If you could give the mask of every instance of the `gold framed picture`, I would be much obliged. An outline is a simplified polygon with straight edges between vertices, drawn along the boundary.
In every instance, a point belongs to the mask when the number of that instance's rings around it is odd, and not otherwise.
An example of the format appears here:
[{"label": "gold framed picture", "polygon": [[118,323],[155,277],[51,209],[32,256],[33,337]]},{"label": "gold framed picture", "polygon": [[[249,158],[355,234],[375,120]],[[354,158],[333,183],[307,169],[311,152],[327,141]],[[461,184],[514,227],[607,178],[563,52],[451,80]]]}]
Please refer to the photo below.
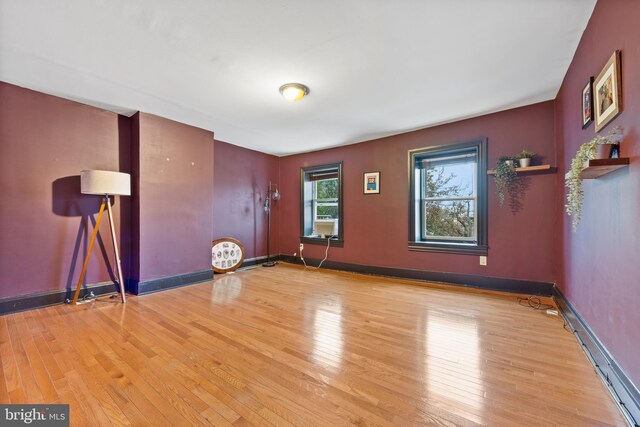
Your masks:
[{"label": "gold framed picture", "polygon": [[621,66],[621,52],[616,50],[595,80],[593,88],[595,132],[599,132],[602,129],[618,115],[622,110]]}]

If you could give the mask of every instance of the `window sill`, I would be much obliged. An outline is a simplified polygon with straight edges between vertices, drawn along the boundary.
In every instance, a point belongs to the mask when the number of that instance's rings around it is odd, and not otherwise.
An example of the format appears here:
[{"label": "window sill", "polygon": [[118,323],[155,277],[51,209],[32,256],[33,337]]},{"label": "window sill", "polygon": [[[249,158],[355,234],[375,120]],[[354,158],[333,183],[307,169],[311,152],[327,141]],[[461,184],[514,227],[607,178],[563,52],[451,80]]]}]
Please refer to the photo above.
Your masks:
[{"label": "window sill", "polygon": [[[327,246],[327,238],[316,237],[302,236],[300,239],[300,243]],[[330,246],[333,247],[344,247],[344,240],[336,238],[331,238],[330,241],[331,241]]]},{"label": "window sill", "polygon": [[408,242],[408,249],[411,251],[417,251],[441,253],[468,255],[488,255],[488,246],[484,245],[479,245],[467,246],[452,244],[437,244],[422,242]]}]

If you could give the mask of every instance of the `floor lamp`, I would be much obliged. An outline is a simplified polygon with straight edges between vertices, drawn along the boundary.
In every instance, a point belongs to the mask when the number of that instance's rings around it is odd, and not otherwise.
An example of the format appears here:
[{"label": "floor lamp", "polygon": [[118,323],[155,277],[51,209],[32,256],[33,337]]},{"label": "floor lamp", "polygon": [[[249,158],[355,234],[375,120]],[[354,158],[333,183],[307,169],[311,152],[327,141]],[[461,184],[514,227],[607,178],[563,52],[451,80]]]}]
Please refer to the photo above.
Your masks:
[{"label": "floor lamp", "polygon": [[271,226],[270,219],[270,214],[273,201],[278,201],[280,198],[280,194],[277,187],[277,184],[272,184],[270,180],[265,202],[264,208],[267,215],[268,220],[267,237],[267,262],[261,265],[265,267],[272,267],[276,265],[276,262],[270,260],[270,230]]},{"label": "floor lamp", "polygon": [[103,198],[84,262],[72,303],[75,305],[78,299],[84,277],[86,273],[92,249],[98,233],[103,213],[106,207],[108,213],[111,233],[117,266],[118,277],[122,303],[126,302],[123,276],[121,266],[121,262],[116,237],[113,216],[110,201],[110,196],[120,195],[123,196],[131,196],[130,175],[125,173],[97,170],[83,170],[81,173],[81,194],[102,195]]}]

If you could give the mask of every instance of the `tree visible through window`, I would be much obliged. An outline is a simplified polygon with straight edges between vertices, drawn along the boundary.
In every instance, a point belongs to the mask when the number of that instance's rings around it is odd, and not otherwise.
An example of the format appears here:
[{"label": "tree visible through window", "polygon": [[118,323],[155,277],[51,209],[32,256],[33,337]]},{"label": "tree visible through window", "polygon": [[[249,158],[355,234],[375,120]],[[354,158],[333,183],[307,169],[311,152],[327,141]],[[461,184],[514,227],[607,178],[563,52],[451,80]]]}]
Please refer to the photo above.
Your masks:
[{"label": "tree visible through window", "polygon": [[475,153],[439,159],[423,160],[424,166],[421,170],[422,180],[422,198],[424,222],[422,239],[426,240],[433,239],[475,240],[475,232],[476,182],[475,178],[476,156]]},{"label": "tree visible through window", "polygon": [[331,239],[333,247],[343,245],[342,172],[342,162],[301,168],[301,242],[321,244],[327,244],[327,239]]},{"label": "tree visible through window", "polygon": [[314,219],[317,220],[338,219],[338,199],[339,195],[338,188],[338,182],[337,177],[333,179],[314,181]]},{"label": "tree visible through window", "polygon": [[486,250],[486,152],[484,139],[472,142],[440,147],[433,147],[410,152],[411,196],[414,203],[410,213],[410,248],[415,249],[467,253],[478,253]]}]

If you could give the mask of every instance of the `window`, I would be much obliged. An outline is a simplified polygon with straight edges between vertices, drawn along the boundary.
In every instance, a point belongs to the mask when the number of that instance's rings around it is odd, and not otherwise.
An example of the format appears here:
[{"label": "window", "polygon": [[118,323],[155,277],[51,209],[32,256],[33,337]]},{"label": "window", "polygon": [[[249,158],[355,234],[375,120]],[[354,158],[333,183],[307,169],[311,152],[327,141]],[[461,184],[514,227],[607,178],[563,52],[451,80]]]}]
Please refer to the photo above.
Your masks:
[{"label": "window", "polygon": [[301,168],[301,242],[325,244],[328,237],[335,242],[334,246],[339,246],[343,242],[342,233],[343,227],[342,204],[342,163],[334,163],[325,165]]},{"label": "window", "polygon": [[487,198],[486,193],[487,183],[486,138],[472,141],[444,146],[430,147],[409,152],[410,170],[410,186],[409,249],[442,252],[469,254],[487,254]]}]

